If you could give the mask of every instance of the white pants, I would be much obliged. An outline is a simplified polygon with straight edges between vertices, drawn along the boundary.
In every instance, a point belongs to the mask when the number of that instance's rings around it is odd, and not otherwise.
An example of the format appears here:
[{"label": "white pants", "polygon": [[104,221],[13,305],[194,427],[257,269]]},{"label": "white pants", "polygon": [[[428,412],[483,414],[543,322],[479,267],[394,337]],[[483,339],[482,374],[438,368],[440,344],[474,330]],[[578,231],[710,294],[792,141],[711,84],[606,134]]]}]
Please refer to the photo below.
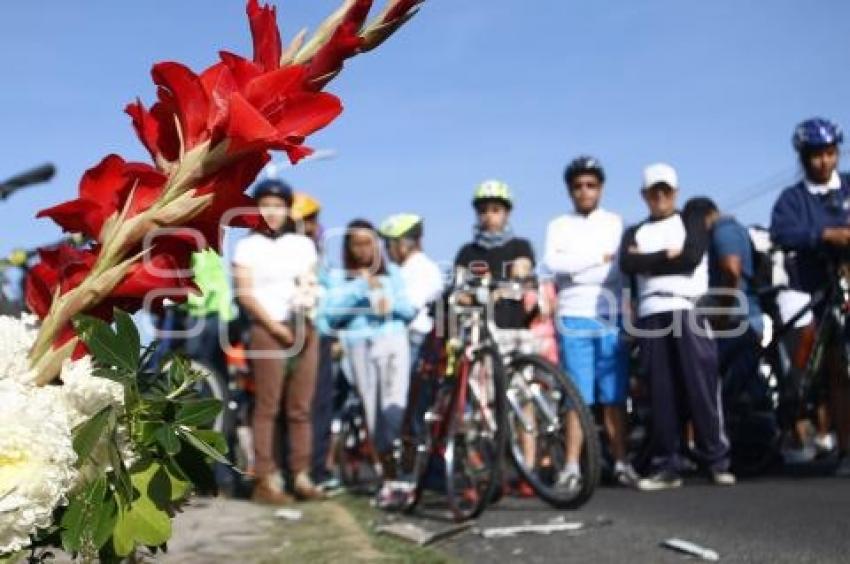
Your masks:
[{"label": "white pants", "polygon": [[398,332],[344,344],[350,371],[350,376],[360,395],[364,406],[367,427],[378,453],[383,454],[391,452],[394,441],[399,438],[407,402],[410,379],[410,348],[407,332]]}]

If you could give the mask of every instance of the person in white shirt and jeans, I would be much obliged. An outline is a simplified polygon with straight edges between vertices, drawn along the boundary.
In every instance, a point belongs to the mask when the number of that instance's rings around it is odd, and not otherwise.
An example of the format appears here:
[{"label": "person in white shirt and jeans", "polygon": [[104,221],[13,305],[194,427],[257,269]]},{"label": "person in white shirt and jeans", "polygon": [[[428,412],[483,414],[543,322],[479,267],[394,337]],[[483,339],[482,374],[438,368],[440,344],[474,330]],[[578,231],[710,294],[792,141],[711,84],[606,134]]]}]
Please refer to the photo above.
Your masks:
[{"label": "person in white shirt and jeans", "polygon": [[[578,388],[588,406],[599,405],[615,463],[614,476],[618,483],[634,488],[639,478],[626,458],[626,427],[625,406],[628,386],[627,355],[621,340],[621,275],[616,261],[624,224],[619,216],[601,208],[600,203],[605,177],[604,169],[596,158],[582,155],[572,161],[565,170],[564,179],[574,208],[573,212],[555,218],[548,226],[545,246],[544,265],[554,275],[558,293],[558,314],[557,325],[563,366]],[[571,411],[567,429],[567,463],[559,478],[559,484],[569,488],[580,488],[579,460],[583,443],[582,432],[577,418]]]},{"label": "person in white shirt and jeans", "polygon": [[254,501],[278,505],[289,503],[292,499],[284,492],[277,457],[281,441],[277,434],[277,419],[281,411],[286,416],[289,441],[289,467],[294,477],[293,490],[301,499],[315,499],[323,497],[323,492],[314,485],[309,475],[312,446],[311,406],[314,393],[318,359],[318,337],[310,322],[294,307],[298,279],[313,272],[317,268],[318,256],[314,243],[306,236],[296,233],[290,212],[294,197],[289,186],[278,180],[267,180],[259,183],[254,192],[260,214],[266,225],[237,242],[233,260],[233,271],[236,299],[252,320],[249,353],[256,386],[253,425],[256,481],[253,494]]}]

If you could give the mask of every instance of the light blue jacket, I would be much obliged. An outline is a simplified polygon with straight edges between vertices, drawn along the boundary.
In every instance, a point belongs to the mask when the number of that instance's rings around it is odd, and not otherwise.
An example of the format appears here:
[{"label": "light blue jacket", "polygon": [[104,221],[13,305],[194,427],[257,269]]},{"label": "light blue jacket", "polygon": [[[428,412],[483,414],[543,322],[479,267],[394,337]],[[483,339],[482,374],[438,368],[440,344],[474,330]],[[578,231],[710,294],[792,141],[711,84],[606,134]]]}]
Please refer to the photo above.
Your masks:
[{"label": "light blue jacket", "polygon": [[[402,277],[397,266],[390,263],[387,267],[387,274],[379,277],[382,284],[380,289],[372,290],[364,277],[348,278],[343,271],[325,272],[320,278],[325,290],[319,306],[316,325],[323,334],[337,334],[341,340],[352,342],[386,334],[406,332],[408,323],[416,316],[417,310],[408,298]],[[390,301],[391,311],[386,315],[378,315],[371,306],[370,297],[371,293],[381,293]]]}]

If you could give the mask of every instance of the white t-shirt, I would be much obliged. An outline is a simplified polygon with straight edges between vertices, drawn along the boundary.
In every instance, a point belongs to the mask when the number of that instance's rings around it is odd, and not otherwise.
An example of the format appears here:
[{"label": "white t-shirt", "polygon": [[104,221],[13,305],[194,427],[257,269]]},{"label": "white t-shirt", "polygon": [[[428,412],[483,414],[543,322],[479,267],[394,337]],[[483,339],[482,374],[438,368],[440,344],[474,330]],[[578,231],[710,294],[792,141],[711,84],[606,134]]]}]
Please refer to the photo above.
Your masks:
[{"label": "white t-shirt", "polygon": [[[706,253],[702,257],[698,265],[691,274],[671,275],[637,275],[637,282],[639,298],[638,316],[642,317],[669,311],[693,309],[695,299],[708,292],[708,266]],[[680,214],[676,213],[664,219],[643,222],[635,234],[635,242],[640,253],[653,253],[670,249],[683,247],[687,236],[685,225]]]},{"label": "white t-shirt", "polygon": [[[558,291],[558,315],[563,316],[612,319],[620,313],[621,276],[617,263],[617,255],[623,231],[623,224],[620,216],[602,209],[597,209],[585,216],[577,213],[562,215],[549,223],[547,230],[543,265],[554,275]],[[605,262],[605,255],[613,256],[611,261]]]},{"label": "white t-shirt", "polygon": [[319,259],[314,243],[304,235],[288,233],[276,238],[272,238],[259,233],[253,233],[237,242],[233,260],[234,265],[249,269],[253,295],[275,321],[286,321],[290,315],[291,308],[290,304],[295,292],[297,278],[314,270]]},{"label": "white t-shirt", "polygon": [[414,252],[400,267],[400,271],[408,298],[419,311],[416,317],[409,325],[410,330],[423,334],[429,333],[433,327],[433,321],[428,312],[428,306],[433,302],[438,299],[443,290],[444,282],[443,276],[437,264],[429,258],[422,252]]}]

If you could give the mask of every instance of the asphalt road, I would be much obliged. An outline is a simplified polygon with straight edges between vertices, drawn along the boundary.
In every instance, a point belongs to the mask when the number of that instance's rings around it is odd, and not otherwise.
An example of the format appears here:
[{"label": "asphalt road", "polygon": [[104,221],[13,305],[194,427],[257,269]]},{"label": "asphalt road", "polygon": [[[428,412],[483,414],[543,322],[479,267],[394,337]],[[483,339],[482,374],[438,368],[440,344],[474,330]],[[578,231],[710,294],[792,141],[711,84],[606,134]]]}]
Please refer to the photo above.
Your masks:
[{"label": "asphalt road", "polygon": [[[485,539],[474,529],[441,543],[441,549],[466,562],[515,562],[538,563],[559,562],[596,563],[619,562],[642,563],[675,563],[692,559],[659,546],[662,541],[671,537],[681,538],[718,552],[721,562],[772,563],[813,563],[850,562],[850,479],[831,477],[829,464],[778,471],[772,475],[743,481],[730,489],[711,485],[703,478],[693,477],[679,490],[649,493],[602,486],[586,506],[577,511],[565,512],[552,509],[538,501],[508,498],[488,509],[475,525],[477,529],[492,527],[545,523],[562,516],[568,521],[581,521],[590,526],[580,533],[525,534],[504,539]],[[446,525],[439,518],[439,506],[431,505],[428,516],[415,519],[424,526],[434,530]]]}]

